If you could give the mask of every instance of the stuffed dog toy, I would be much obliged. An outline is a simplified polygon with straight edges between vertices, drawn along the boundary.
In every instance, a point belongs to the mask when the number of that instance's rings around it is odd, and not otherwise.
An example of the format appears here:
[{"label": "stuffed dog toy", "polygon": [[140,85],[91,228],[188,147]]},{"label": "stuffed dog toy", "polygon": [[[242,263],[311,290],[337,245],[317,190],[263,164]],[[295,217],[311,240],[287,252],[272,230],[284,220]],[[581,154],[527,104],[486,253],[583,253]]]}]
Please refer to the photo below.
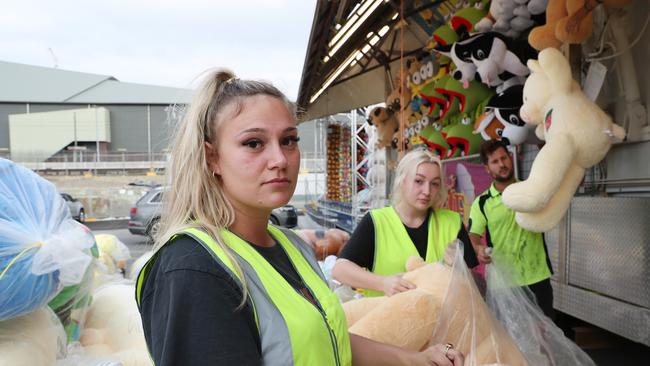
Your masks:
[{"label": "stuffed dog toy", "polygon": [[514,85],[504,91],[490,98],[485,108],[485,112],[475,121],[474,130],[474,134],[480,134],[486,140],[500,140],[509,145],[517,145],[525,142],[532,130],[530,125],[526,125],[520,115],[520,109],[523,103],[523,85]]},{"label": "stuffed dog toy", "polygon": [[503,89],[515,84],[522,84],[524,77],[530,73],[525,63],[530,59],[537,59],[537,52],[524,41],[514,40],[496,32],[477,33],[465,40],[454,43],[449,56],[458,68],[452,74],[456,80],[461,80],[466,87],[469,80],[477,80],[491,87],[503,85]]},{"label": "stuffed dog toy", "polygon": [[391,145],[391,142],[394,134],[399,128],[399,123],[394,113],[389,109],[382,107],[376,107],[370,112],[368,122],[376,127],[378,136],[376,148],[383,148]]}]

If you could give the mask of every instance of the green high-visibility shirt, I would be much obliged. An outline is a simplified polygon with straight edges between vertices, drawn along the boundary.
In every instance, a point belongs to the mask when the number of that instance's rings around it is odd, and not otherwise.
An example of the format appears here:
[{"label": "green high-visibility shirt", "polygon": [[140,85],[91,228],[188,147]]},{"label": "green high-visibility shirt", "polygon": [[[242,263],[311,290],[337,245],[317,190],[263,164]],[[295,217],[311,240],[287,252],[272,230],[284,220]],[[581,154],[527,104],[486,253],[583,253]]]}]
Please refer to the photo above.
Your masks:
[{"label": "green high-visibility shirt", "polygon": [[469,232],[479,235],[487,234],[486,238],[489,246],[503,258],[513,266],[513,281],[519,286],[534,284],[550,277],[552,272],[547,250],[543,234],[529,231],[519,226],[515,220],[515,212],[502,203],[502,196],[492,183],[490,188],[475,199],[471,207]]}]

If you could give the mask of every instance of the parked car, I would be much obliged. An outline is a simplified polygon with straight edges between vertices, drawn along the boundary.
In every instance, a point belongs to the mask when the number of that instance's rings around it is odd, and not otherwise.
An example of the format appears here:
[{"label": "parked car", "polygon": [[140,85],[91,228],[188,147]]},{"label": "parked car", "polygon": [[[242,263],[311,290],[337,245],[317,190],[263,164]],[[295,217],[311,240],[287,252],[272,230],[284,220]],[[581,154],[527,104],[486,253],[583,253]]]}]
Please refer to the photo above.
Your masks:
[{"label": "parked car", "polygon": [[270,218],[270,222],[276,225],[283,226],[288,228],[292,228],[297,226],[297,211],[295,207],[291,205],[286,205],[279,208],[274,209],[271,214]]},{"label": "parked car", "polygon": [[161,185],[150,190],[141,197],[130,210],[130,218],[128,224],[129,232],[136,235],[146,235],[153,239],[157,234],[160,228],[160,213],[164,189]]},{"label": "parked car", "polygon": [[66,193],[60,193],[61,197],[65,200],[71,215],[74,219],[80,222],[85,222],[86,219],[85,210],[82,203],[70,195]]},{"label": "parked car", "polygon": [[[148,236],[153,239],[157,234],[160,228],[160,213],[164,191],[164,187],[159,186],[152,189],[140,198],[130,210],[130,219],[128,225],[128,229],[132,234]],[[287,205],[273,210],[270,217],[270,222],[276,225],[292,228],[297,226],[297,211],[293,205]]]}]

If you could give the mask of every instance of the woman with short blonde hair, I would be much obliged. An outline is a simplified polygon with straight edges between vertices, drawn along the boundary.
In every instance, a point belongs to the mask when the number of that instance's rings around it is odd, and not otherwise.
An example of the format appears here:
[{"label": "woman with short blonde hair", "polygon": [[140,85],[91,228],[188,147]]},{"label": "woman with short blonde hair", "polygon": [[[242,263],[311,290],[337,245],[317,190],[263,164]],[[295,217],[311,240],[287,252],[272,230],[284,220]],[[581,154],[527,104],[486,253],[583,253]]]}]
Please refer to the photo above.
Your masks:
[{"label": "woman with short blonde hair", "polygon": [[428,263],[442,260],[449,244],[458,238],[464,245],[464,254],[467,265],[474,268],[478,263],[466,230],[459,214],[444,208],[447,198],[443,166],[439,157],[424,149],[415,149],[402,157],[396,170],[392,193],[391,206],[372,210],[364,216],[344,248],[332,272],[335,279],[352,287],[363,289],[366,296],[391,295],[414,288],[413,284],[401,278],[401,273],[406,272],[405,263],[410,256],[420,256]]}]

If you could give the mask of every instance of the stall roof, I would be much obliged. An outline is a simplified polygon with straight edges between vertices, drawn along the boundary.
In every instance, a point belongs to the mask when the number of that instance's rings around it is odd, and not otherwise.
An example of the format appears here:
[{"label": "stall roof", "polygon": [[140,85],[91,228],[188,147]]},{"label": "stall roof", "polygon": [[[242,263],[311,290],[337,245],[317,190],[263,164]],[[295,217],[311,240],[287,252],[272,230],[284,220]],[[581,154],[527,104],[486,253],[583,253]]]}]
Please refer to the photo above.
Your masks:
[{"label": "stall roof", "polygon": [[[400,74],[400,54],[404,57],[415,54],[421,50],[435,29],[445,22],[445,15],[452,11],[454,1],[442,0],[399,1],[391,0],[319,0],[316,7],[300,85],[297,103],[304,112],[301,120],[309,120],[382,102],[391,89],[392,80]],[[400,11],[404,14],[405,22],[401,22]]]}]

